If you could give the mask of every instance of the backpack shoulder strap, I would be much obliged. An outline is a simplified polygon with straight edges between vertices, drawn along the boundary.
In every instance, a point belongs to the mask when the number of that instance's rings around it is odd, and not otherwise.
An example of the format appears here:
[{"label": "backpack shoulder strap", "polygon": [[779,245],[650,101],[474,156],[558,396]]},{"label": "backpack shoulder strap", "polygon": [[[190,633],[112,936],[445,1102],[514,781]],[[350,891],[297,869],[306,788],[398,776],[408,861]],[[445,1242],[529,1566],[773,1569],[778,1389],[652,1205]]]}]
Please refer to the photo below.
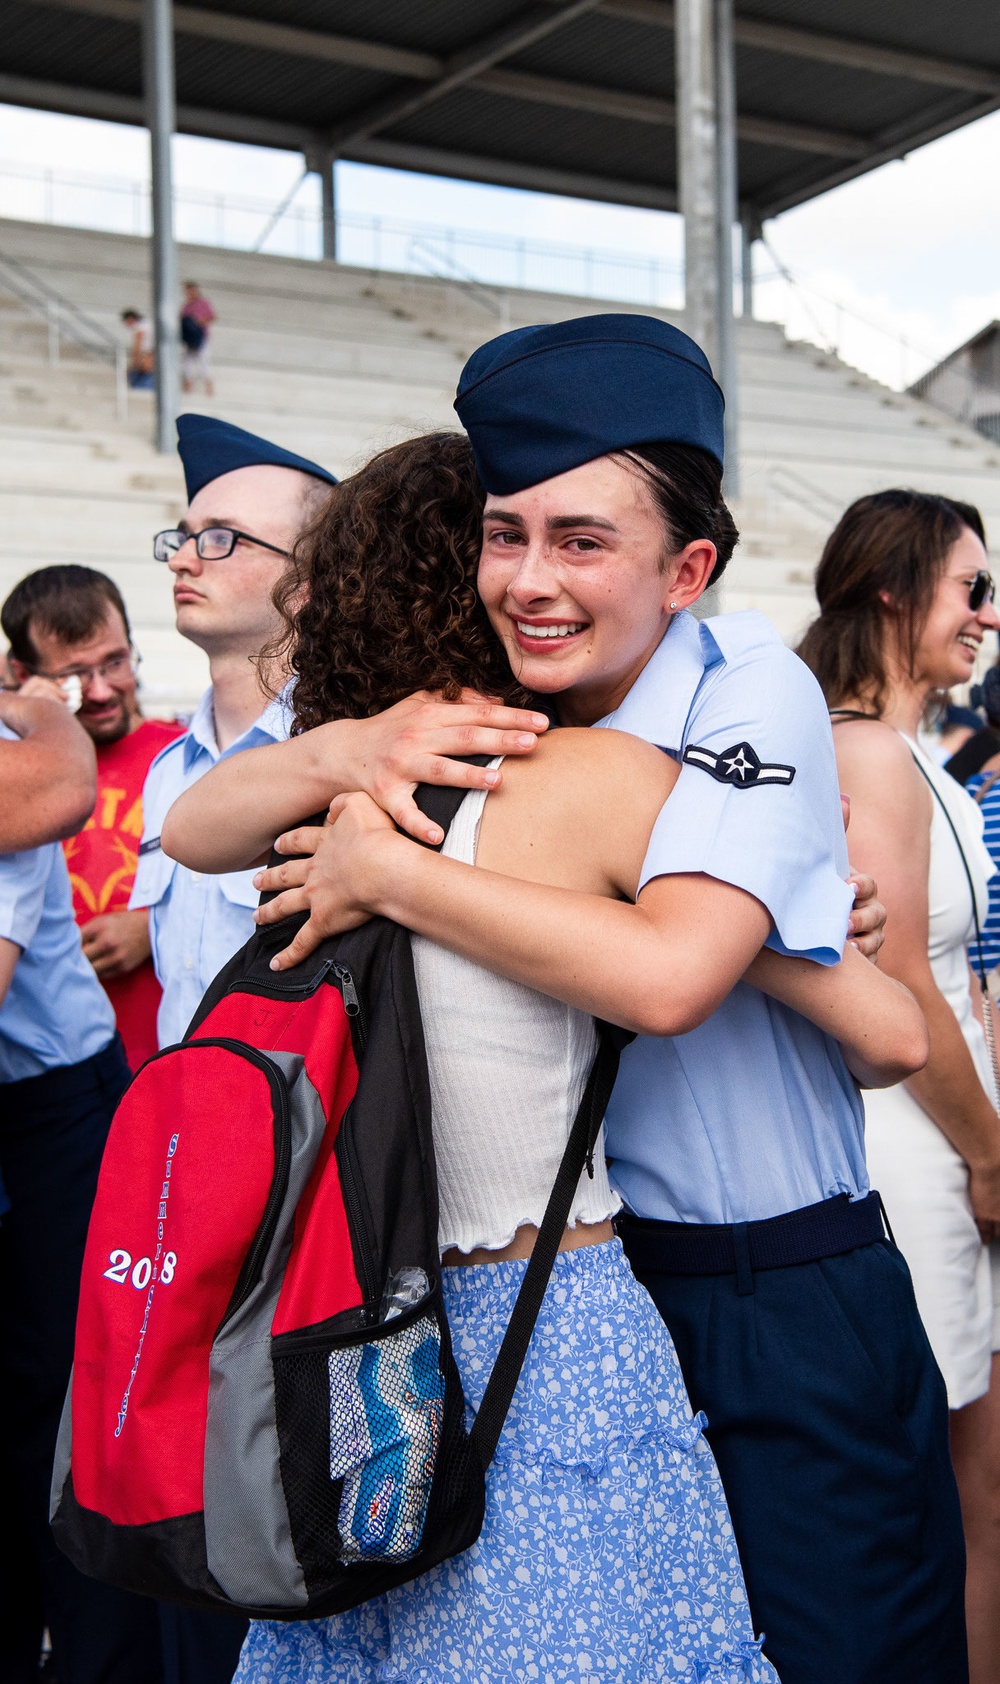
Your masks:
[{"label": "backpack shoulder strap", "polygon": [[622,1046],[635,1037],[598,1019],[598,1047],[515,1304],[470,1434],[485,1472],[493,1457],[517,1384],[571,1208],[575,1191],[585,1165],[592,1175],[592,1154],[616,1078]]},{"label": "backpack shoulder strap", "polygon": [[[417,786],[414,793],[415,803],[425,815],[440,826],[446,834],[468,790],[461,788],[423,783]],[[327,815],[324,811],[298,822],[300,828],[321,827],[325,824]],[[480,755],[453,758],[461,759],[464,763],[483,767],[488,765],[492,756]],[[267,867],[273,867],[294,856],[285,855],[279,856],[272,848]],[[264,891],[261,895],[259,904],[265,904],[281,891]]]},{"label": "backpack shoulder strap", "polygon": [[[421,784],[415,789],[414,800],[421,811],[433,822],[439,824],[446,835],[465,797],[469,793],[467,789],[441,785]],[[451,757],[461,759],[463,763],[481,767],[488,766],[492,757],[486,755]]]}]

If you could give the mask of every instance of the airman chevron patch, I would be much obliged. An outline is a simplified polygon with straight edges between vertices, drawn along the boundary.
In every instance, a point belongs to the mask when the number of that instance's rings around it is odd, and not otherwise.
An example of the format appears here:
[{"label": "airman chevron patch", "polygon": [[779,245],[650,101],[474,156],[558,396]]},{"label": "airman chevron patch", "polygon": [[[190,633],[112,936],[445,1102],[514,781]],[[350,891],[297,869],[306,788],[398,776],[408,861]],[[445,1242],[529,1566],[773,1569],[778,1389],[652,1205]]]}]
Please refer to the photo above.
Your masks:
[{"label": "airman chevron patch", "polygon": [[701,768],[718,781],[743,788],[769,784],[791,784],[797,771],[793,766],[763,763],[748,742],[740,742],[719,755],[707,748],[689,745],[682,756],[684,762]]}]

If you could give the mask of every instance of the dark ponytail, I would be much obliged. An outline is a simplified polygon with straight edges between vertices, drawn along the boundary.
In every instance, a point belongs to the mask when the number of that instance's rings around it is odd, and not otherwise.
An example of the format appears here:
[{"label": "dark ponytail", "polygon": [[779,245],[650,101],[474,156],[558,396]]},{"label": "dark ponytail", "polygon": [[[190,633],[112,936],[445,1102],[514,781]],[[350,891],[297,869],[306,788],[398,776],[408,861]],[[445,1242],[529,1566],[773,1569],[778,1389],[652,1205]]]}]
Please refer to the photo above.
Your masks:
[{"label": "dark ponytail", "polygon": [[640,469],[653,491],[668,531],[669,553],[674,554],[699,539],[712,541],[717,551],[717,560],[708,584],[714,584],[722,575],[739,540],[739,533],[731,513],[722,496],[722,469],[713,455],[697,446],[655,441],[638,445],[619,454]]}]

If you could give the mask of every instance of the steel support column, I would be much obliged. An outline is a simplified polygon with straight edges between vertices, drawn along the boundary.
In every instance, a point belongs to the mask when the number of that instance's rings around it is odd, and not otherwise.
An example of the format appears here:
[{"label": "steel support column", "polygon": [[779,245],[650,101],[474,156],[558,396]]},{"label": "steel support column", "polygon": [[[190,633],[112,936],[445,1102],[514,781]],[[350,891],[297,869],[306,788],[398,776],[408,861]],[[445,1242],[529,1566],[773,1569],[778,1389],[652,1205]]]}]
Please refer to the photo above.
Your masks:
[{"label": "steel support column", "polygon": [[171,0],[142,0],[143,88],[146,119],[150,134],[152,177],[152,277],[156,367],[156,447],[161,453],[172,454],[176,448],[175,422],[179,406],[178,327],[179,306],[177,264],[173,228],[171,141],[175,126],[174,50]]},{"label": "steel support column", "polygon": [[737,209],[736,176],[736,104],[731,0],[677,0],[675,11],[679,198],[684,221],[685,279],[685,313],[687,330],[706,352],[726,396],[727,494],[738,493],[737,383],[733,311],[733,232]]},{"label": "steel support column", "polygon": [[726,397],[725,433],[726,449],[725,490],[729,497],[739,496],[738,376],[735,334],[733,244],[738,211],[735,60],[733,33],[733,0],[714,0],[716,79],[717,94],[716,225],[718,378]]},{"label": "steel support column", "polygon": [[320,175],[322,202],[322,255],[325,260],[336,261],[336,241],[335,154],[331,149],[324,149],[315,155],[315,167]]},{"label": "steel support column", "polygon": [[759,225],[756,215],[749,206],[743,206],[740,216],[741,244],[741,266],[742,316],[751,319],[754,314],[753,246],[759,235]]}]

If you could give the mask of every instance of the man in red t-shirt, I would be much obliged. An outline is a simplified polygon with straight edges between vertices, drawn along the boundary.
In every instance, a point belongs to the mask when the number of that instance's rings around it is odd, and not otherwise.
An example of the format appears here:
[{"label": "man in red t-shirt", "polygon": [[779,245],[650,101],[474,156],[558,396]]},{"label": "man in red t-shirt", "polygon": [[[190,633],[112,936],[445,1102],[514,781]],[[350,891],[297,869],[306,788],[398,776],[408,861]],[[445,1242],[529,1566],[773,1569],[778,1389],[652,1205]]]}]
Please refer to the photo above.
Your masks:
[{"label": "man in red t-shirt", "polygon": [[83,948],[111,999],[132,1070],[157,1049],[156,1018],[161,991],[151,963],[147,912],[127,910],[142,833],[142,788],[151,760],[184,729],[173,722],[143,719],[137,697],[137,665],[124,601],[112,580],[98,571],[72,564],[41,569],[23,578],[4,602],[0,619],[10,644],[9,667],[24,693],[57,693],[69,704],[94,742],[97,758],[97,798],[94,812],[82,830],[64,843]]}]

